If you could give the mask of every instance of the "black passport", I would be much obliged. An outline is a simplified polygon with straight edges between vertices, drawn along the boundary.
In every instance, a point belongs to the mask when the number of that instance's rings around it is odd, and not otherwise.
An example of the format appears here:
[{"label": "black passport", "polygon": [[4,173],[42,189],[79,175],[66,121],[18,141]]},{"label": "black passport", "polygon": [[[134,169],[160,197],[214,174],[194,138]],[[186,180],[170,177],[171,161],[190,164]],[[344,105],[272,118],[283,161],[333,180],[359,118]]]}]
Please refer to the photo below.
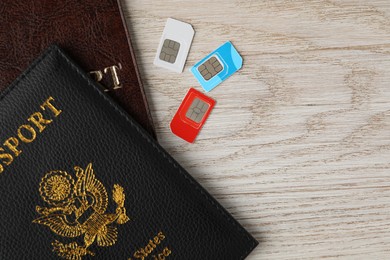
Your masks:
[{"label": "black passport", "polygon": [[257,246],[257,241],[214,199],[123,110],[105,94],[103,89],[91,80],[56,46],[52,46],[0,96],[0,183],[1,213],[0,259],[122,259],[127,260],[142,259],[163,260],[178,259],[182,260],[199,259],[243,259]]}]

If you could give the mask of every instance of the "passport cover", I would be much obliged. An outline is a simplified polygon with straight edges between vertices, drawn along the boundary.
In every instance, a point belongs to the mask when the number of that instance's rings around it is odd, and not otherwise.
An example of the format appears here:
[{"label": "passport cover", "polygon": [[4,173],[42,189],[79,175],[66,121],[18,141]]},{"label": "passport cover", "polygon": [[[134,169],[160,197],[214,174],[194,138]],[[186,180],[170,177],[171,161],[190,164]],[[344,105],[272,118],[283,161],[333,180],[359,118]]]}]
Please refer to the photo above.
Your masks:
[{"label": "passport cover", "polygon": [[90,72],[92,77],[103,85],[111,96],[143,127],[155,138],[155,134],[143,87],[140,78],[130,38],[119,0],[65,0],[36,0],[32,1],[18,0],[0,1],[0,90],[4,89],[42,52],[54,42],[69,54],[85,71]]},{"label": "passport cover", "polygon": [[244,259],[257,244],[256,240],[152,138],[92,80],[85,74],[57,46],[52,46],[37,60],[8,88],[0,94],[0,196],[1,200],[0,223],[0,259],[123,259],[127,260],[144,259],[160,260],[178,259],[182,260],[197,259]]}]

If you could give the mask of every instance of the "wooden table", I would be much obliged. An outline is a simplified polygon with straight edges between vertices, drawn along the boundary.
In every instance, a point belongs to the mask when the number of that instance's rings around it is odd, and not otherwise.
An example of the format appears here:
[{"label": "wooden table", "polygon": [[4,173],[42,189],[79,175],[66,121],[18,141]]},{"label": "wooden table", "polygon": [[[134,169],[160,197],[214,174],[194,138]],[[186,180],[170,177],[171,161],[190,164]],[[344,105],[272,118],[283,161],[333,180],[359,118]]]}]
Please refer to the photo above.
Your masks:
[{"label": "wooden table", "polygon": [[[260,244],[248,259],[389,259],[390,255],[390,0],[274,0],[200,0],[194,1],[172,0],[157,1],[145,0],[126,0],[125,11],[142,76],[160,142],[167,150],[259,240]],[[169,123],[190,86],[202,90],[189,70],[192,65],[227,40],[231,40],[244,58],[243,69],[208,94],[218,102],[195,144],[188,144],[170,133]],[[192,24],[196,33],[184,73],[176,74],[154,66],[153,60],[167,17],[172,17]]]}]

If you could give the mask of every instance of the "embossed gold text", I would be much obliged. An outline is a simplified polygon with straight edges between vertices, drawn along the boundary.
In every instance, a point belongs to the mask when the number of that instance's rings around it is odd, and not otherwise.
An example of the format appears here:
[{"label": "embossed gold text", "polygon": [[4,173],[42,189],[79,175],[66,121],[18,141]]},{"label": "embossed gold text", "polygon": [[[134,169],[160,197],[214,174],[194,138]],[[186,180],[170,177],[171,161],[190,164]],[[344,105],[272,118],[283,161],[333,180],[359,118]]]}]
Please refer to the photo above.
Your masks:
[{"label": "embossed gold text", "polygon": [[22,148],[23,144],[27,144],[31,143],[36,140],[37,136],[37,132],[42,133],[49,124],[53,122],[53,119],[57,117],[61,114],[62,110],[58,109],[54,104],[54,98],[50,96],[40,107],[42,111],[31,114],[27,120],[28,122],[19,126],[16,130],[15,136],[12,136],[6,139],[3,143],[3,147],[0,147],[0,173],[3,173],[5,169],[5,166],[9,166],[14,160],[17,157],[22,153]]}]

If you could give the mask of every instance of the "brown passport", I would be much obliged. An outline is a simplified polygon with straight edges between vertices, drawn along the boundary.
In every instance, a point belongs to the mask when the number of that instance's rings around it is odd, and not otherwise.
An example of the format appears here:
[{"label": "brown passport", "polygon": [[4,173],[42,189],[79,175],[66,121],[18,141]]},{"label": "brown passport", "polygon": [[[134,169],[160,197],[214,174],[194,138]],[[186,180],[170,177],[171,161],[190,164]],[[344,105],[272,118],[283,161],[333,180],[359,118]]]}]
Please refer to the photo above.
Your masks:
[{"label": "brown passport", "polygon": [[140,78],[130,38],[122,11],[120,0],[60,0],[36,0],[32,1],[20,0],[6,0],[0,2],[0,91],[4,90],[41,52],[54,43],[61,47],[86,71],[97,81],[102,84],[108,93],[148,132],[155,138],[153,126],[144,91]]}]

